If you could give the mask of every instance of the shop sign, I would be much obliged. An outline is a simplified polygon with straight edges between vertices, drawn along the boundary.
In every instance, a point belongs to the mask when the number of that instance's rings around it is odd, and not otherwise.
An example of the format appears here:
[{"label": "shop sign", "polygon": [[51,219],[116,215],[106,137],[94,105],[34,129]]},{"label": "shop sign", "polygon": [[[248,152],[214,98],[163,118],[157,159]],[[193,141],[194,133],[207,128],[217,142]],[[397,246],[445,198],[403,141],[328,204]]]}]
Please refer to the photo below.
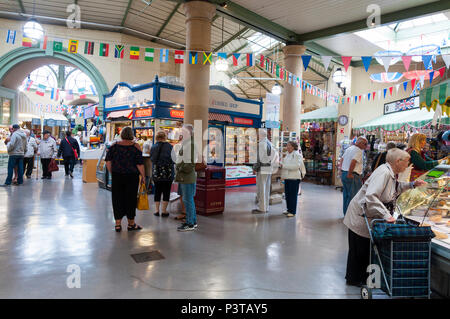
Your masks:
[{"label": "shop sign", "polygon": [[135,111],[135,116],[133,117],[137,118],[150,117],[152,116],[152,108],[148,108],[146,109],[139,109]]},{"label": "shop sign", "polygon": [[45,124],[46,125],[50,127],[52,127],[56,126],[56,121],[52,119],[48,119],[44,122]]},{"label": "shop sign", "polygon": [[153,101],[153,88],[150,88],[134,92],[125,87],[121,87],[123,88],[118,89],[112,97],[105,97],[105,108],[109,108],[123,106],[127,106],[142,103],[146,100],[147,101]]},{"label": "shop sign", "polygon": [[177,118],[184,118],[184,110],[170,110],[170,117]]},{"label": "shop sign", "polygon": [[236,124],[248,125],[251,126],[253,125],[253,121],[252,119],[238,118],[235,117],[233,122]]},{"label": "shop sign", "polygon": [[95,112],[95,106],[93,105],[91,106],[89,106],[84,109],[84,119],[87,119],[94,118]]},{"label": "shop sign", "polygon": [[414,96],[416,97],[412,97],[405,99],[396,101],[389,103],[384,104],[384,114],[388,114],[393,113],[404,111],[417,108],[419,107],[419,96]]}]

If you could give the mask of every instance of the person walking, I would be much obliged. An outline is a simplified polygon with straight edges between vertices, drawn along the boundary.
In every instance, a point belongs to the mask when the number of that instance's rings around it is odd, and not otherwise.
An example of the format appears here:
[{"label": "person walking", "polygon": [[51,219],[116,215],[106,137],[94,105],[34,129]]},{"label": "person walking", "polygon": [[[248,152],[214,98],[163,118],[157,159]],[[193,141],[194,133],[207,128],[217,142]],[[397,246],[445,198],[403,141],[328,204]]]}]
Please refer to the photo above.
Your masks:
[{"label": "person walking", "polygon": [[343,213],[345,217],[345,215],[349,204],[352,199],[362,186],[361,175],[363,171],[363,151],[366,147],[368,143],[367,139],[363,137],[359,137],[356,141],[355,145],[353,145],[347,148],[343,156],[342,167],[342,173],[341,178],[343,186]]},{"label": "person walking", "polygon": [[299,186],[301,181],[306,174],[306,170],[303,159],[302,155],[298,152],[298,144],[293,141],[289,141],[286,146],[287,150],[287,154],[282,160],[280,166],[282,170],[281,173],[281,177],[284,181],[285,187],[285,195],[287,210],[284,214],[288,217],[295,217],[297,209],[297,202],[299,190]]},{"label": "person walking", "polygon": [[152,146],[150,153],[150,157],[152,164],[152,178],[155,186],[154,199],[156,211],[153,215],[160,216],[160,209],[161,195],[163,195],[163,201],[161,207],[162,212],[161,217],[168,217],[167,207],[169,203],[171,188],[174,177],[174,163],[172,159],[172,150],[173,148],[171,144],[167,142],[167,134],[163,131],[159,131],[156,135],[156,144]]},{"label": "person walking", "polygon": [[259,129],[258,131],[259,141],[257,149],[257,162],[253,166],[253,173],[256,174],[257,194],[256,198],[257,208],[252,210],[252,214],[259,214],[268,213],[269,205],[271,182],[271,177],[273,172],[273,168],[278,160],[278,154],[272,144],[267,138],[267,133],[265,129]]},{"label": "person walking", "polygon": [[196,190],[196,177],[195,164],[199,158],[199,153],[195,147],[193,137],[193,127],[189,124],[183,125],[182,132],[183,138],[181,147],[178,153],[178,156],[176,160],[176,170],[175,181],[179,183],[179,187],[181,188],[182,198],[185,207],[186,215],[186,222],[181,225],[178,229],[178,231],[192,231],[197,229],[197,222],[194,198]]},{"label": "person walking", "polygon": [[57,152],[57,148],[56,141],[49,135],[51,135],[49,131],[45,130],[42,134],[42,139],[39,145],[39,151],[38,155],[40,156],[43,173],[42,179],[52,179],[52,173],[48,169],[51,160],[56,158]]},{"label": "person walking", "polygon": [[57,156],[60,157],[62,155],[64,162],[65,176],[69,176],[73,179],[73,172],[75,163],[78,158],[80,153],[80,149],[77,140],[72,137],[72,132],[69,130],[65,132],[66,136],[61,142],[58,152]]},{"label": "person walking", "polygon": [[7,150],[9,155],[8,162],[7,173],[7,177],[4,185],[7,186],[11,185],[13,176],[14,170],[17,166],[17,182],[14,182],[14,185],[19,185],[23,184],[23,169],[24,155],[27,151],[27,142],[26,135],[20,128],[19,124],[14,124],[11,128],[11,135],[8,141],[7,146]]},{"label": "person walking", "polygon": [[107,168],[112,177],[112,200],[115,223],[115,231],[119,233],[122,229],[121,222],[124,216],[127,216],[128,222],[128,231],[140,230],[143,228],[136,224],[135,220],[137,201],[137,197],[139,185],[139,176],[141,176],[141,183],[145,183],[145,174],[143,162],[142,152],[138,144],[134,142],[133,132],[131,127],[124,127],[121,132],[121,140],[113,144],[108,151],[105,159]]},{"label": "person walking", "polygon": [[37,153],[38,149],[38,145],[35,138],[30,135],[30,130],[26,129],[25,132],[27,139],[27,151],[24,156],[24,170],[25,176],[29,179],[31,178],[32,172],[34,168],[34,164],[35,154]]}]

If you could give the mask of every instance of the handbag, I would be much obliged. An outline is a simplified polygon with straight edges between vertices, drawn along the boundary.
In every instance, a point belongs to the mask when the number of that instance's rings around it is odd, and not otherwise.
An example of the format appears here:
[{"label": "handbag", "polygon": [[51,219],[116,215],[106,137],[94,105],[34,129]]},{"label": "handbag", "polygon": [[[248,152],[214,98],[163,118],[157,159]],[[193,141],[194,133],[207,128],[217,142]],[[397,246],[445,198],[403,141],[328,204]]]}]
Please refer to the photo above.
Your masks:
[{"label": "handbag", "polygon": [[52,158],[48,166],[48,172],[60,171],[59,170],[59,168],[55,160],[55,159]]},{"label": "handbag", "polygon": [[73,151],[75,159],[76,160],[78,160],[78,154],[77,152],[67,138],[66,136],[66,140],[71,147]]},{"label": "handbag", "polygon": [[146,186],[145,187],[145,183],[141,183],[141,186],[140,186],[137,198],[137,209],[140,210],[149,210],[149,204]]},{"label": "handbag", "polygon": [[152,178],[155,182],[160,181],[168,181],[172,180],[172,164],[158,164],[158,163],[160,156],[161,150],[164,146],[164,144],[163,144],[159,147],[158,152],[158,154],[156,159],[152,166]]}]

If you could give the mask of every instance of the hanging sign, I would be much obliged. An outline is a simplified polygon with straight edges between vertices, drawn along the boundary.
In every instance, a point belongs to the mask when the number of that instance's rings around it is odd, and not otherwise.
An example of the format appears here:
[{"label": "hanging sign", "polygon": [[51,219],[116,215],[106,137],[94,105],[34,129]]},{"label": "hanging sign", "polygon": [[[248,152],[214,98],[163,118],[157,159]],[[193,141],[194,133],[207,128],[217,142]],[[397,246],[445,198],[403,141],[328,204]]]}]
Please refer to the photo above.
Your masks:
[{"label": "hanging sign", "polygon": [[280,116],[280,95],[270,94],[272,93],[267,93],[266,96],[265,106],[266,116],[265,115],[266,123],[266,128],[279,128],[280,124],[279,118]]},{"label": "hanging sign", "polygon": [[184,110],[170,110],[170,117],[177,118],[184,118]]},{"label": "hanging sign", "polygon": [[384,104],[384,114],[387,114],[399,112],[416,108],[420,107],[419,106],[419,96],[415,96],[413,97]]},{"label": "hanging sign", "polygon": [[151,117],[152,115],[152,108],[147,108],[145,109],[139,109],[135,111],[135,116],[133,117],[138,118]]}]

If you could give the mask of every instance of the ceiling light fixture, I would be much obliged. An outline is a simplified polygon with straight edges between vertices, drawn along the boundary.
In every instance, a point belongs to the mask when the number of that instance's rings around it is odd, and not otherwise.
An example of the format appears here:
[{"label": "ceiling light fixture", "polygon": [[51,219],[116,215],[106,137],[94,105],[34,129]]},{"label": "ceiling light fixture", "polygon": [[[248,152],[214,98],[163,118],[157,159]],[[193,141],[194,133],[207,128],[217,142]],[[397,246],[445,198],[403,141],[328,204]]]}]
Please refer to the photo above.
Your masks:
[{"label": "ceiling light fixture", "polygon": [[282,91],[280,86],[277,84],[275,84],[272,88],[271,93],[272,91],[272,94],[276,95],[280,95]]},{"label": "ceiling light fixture", "polygon": [[346,76],[344,70],[343,72],[341,68],[339,68],[333,73],[332,78],[333,80],[342,91],[344,96],[346,95]]},{"label": "ceiling light fixture", "polygon": [[42,26],[38,23],[34,17],[35,15],[35,2],[34,0],[33,7],[33,15],[31,19],[27,22],[25,24],[23,28],[23,33],[25,36],[34,40],[38,40],[42,39],[44,35],[44,31]]}]

